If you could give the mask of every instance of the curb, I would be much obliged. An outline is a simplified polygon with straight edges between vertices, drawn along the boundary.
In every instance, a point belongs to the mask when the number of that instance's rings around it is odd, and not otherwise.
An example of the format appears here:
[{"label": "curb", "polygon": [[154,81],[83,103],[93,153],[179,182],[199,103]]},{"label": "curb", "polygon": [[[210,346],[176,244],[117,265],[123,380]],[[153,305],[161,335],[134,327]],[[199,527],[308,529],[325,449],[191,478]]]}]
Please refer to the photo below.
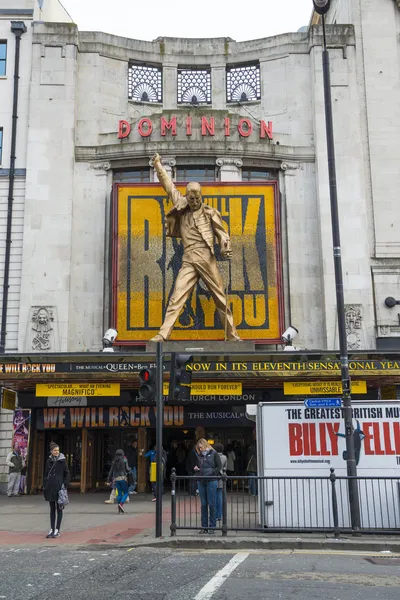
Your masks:
[{"label": "curb", "polygon": [[301,539],[286,538],[274,539],[262,538],[258,539],[250,538],[230,539],[190,538],[188,539],[176,537],[176,538],[153,540],[145,540],[138,542],[133,541],[131,545],[124,545],[124,547],[145,547],[160,548],[183,549],[196,549],[203,550],[208,549],[237,550],[344,550],[358,552],[376,552],[389,551],[393,553],[400,553],[400,540],[381,539],[373,540],[361,540],[344,538],[336,539]]}]

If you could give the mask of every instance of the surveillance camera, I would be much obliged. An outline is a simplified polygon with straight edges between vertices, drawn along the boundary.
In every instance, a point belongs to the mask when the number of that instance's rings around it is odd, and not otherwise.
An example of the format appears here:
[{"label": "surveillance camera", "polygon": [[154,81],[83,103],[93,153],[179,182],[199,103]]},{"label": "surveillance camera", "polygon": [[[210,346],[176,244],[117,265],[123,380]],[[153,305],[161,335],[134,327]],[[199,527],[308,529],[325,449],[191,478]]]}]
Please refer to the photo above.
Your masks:
[{"label": "surveillance camera", "polygon": [[112,346],[116,339],[118,334],[117,330],[110,328],[105,333],[103,337],[103,343],[105,348],[109,348]]},{"label": "surveillance camera", "polygon": [[295,327],[291,326],[290,325],[284,333],[283,333],[281,337],[283,341],[287,344],[291,345],[292,341],[297,337],[298,331]]}]

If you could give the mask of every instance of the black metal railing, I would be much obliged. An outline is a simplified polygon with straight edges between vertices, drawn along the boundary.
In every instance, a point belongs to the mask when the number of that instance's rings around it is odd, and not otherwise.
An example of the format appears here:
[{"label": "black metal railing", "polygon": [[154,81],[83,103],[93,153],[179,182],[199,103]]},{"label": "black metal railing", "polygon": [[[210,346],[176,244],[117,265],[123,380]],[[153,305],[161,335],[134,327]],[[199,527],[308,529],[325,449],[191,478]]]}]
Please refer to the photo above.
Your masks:
[{"label": "black metal railing", "polygon": [[[221,514],[214,515],[221,518],[212,526],[209,521],[208,530],[220,530],[225,537],[228,531],[320,533],[332,533],[337,537],[344,533],[381,533],[400,534],[400,477],[358,477],[336,476],[334,469],[330,469],[330,474],[326,476],[261,477],[257,476],[227,476],[225,472],[217,479],[220,488]],[[201,518],[201,502],[196,492],[198,481],[210,481],[207,477],[177,476],[173,468],[171,478],[171,536],[176,535],[177,530],[203,529]],[[349,500],[349,481],[356,478],[360,501],[360,515],[361,529],[352,530]]]}]

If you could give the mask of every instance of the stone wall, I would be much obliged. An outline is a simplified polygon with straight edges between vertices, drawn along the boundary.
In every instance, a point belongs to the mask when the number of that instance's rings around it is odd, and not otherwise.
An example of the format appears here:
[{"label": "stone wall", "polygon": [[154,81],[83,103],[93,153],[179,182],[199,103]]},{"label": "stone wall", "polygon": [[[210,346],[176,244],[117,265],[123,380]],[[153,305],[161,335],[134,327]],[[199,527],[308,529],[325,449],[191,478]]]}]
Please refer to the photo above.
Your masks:
[{"label": "stone wall", "polygon": [[371,321],[374,336],[381,338],[392,338],[392,345],[400,336],[399,312],[396,307],[388,308],[384,300],[389,296],[400,299],[400,244],[398,232],[400,227],[400,213],[398,206],[397,190],[400,183],[400,175],[397,163],[398,141],[400,130],[400,76],[399,51],[400,15],[397,2],[369,0],[333,0],[329,21],[334,19],[338,23],[353,22],[356,39],[356,76],[359,101],[357,115],[361,122],[360,137],[361,146],[360,154],[363,158],[364,194],[364,219],[368,224],[369,245],[370,251],[367,258],[372,275],[375,306],[373,315],[367,316]]},{"label": "stone wall", "polygon": [[[308,33],[289,34],[242,43],[222,38],[202,41],[171,38],[146,42],[91,32],[78,32],[74,25],[34,24],[33,69],[31,92],[31,128],[28,143],[29,179],[25,228],[24,295],[29,301],[20,313],[20,342],[22,346],[32,305],[52,305],[57,311],[60,350],[98,349],[104,327],[108,327],[108,251],[110,243],[110,201],[113,168],[145,165],[156,150],[181,164],[235,157],[247,166],[268,166],[280,170],[285,260],[286,319],[301,328],[301,344],[309,348],[337,347],[336,317],[321,59],[322,32],[317,26]],[[366,185],[362,103],[363,91],[358,75],[354,30],[349,24],[329,28],[338,181],[346,302],[362,306],[363,326],[360,345],[369,349],[375,346],[374,316],[370,258],[372,252],[373,226],[369,213]],[[261,61],[262,100],[244,105],[227,105],[225,98],[225,65],[255,60]],[[206,65],[212,68],[213,104],[199,109],[176,105],[176,74],[178,66]],[[163,65],[163,104],[135,103],[127,98],[128,61],[134,60]],[[203,137],[198,126],[189,140],[183,124],[188,114],[198,119],[200,114],[219,123],[228,115],[235,127],[239,119],[251,117],[253,123],[273,120],[273,140],[262,140],[256,135],[242,139],[233,126],[231,138],[225,139],[221,125],[214,136]],[[158,125],[149,138],[140,137],[136,127],[141,118],[148,117],[158,124],[162,115],[167,119],[177,116],[178,134],[162,136]],[[117,140],[118,120],[125,119],[133,125],[129,139]],[[43,255],[51,256],[44,269]],[[242,178],[239,167],[234,180]]]}]

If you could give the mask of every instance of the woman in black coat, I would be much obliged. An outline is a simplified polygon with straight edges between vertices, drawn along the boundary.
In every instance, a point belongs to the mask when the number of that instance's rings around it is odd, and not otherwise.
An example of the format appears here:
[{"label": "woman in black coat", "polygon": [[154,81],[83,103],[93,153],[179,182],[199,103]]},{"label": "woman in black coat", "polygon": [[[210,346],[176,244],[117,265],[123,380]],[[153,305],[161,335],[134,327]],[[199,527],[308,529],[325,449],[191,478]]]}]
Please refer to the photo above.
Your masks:
[{"label": "woman in black coat", "polygon": [[[44,490],[44,499],[50,503],[50,518],[51,528],[46,538],[55,538],[60,536],[60,529],[63,513],[63,507],[58,504],[58,495],[60,490],[63,486],[67,487],[70,476],[65,456],[61,453],[58,445],[53,442],[50,445],[51,453],[46,463],[43,491]],[[56,521],[56,511],[57,513],[57,524]]]}]

